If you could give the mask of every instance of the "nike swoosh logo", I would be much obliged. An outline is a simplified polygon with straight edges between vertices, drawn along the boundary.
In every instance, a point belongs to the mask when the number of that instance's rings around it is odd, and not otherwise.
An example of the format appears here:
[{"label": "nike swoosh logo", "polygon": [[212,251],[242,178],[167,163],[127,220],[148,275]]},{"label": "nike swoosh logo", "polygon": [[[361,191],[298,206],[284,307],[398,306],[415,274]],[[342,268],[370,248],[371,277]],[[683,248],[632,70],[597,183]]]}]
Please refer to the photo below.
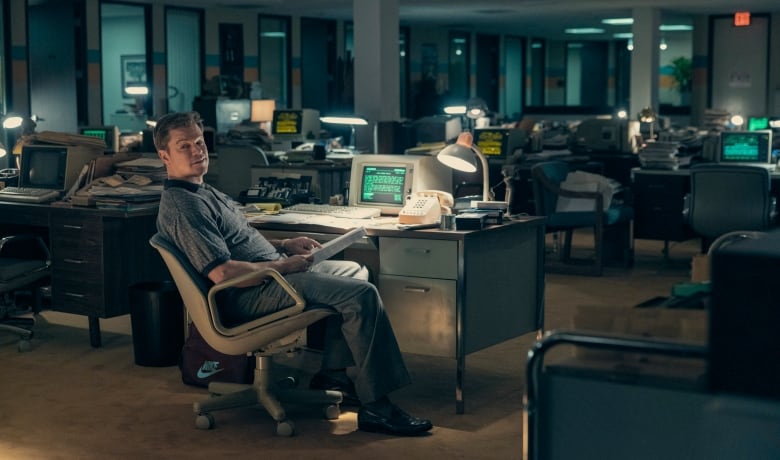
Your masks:
[{"label": "nike swoosh logo", "polygon": [[211,361],[206,361],[198,370],[196,374],[197,377],[202,379],[207,378],[216,374],[224,370],[224,368],[218,368],[219,363]]}]

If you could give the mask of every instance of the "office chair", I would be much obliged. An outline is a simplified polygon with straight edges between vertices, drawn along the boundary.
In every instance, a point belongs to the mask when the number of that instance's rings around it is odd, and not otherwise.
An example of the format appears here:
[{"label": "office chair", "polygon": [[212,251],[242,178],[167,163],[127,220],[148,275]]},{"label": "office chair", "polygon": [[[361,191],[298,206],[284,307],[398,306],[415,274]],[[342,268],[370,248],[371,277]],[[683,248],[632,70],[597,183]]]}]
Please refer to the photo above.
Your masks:
[{"label": "office chair", "polygon": [[[209,287],[210,282],[197,272],[182,253],[171,243],[159,234],[155,234],[150,240],[150,244],[159,251],[173,278],[189,316],[197,329],[209,345],[222,353],[235,355],[252,353],[256,359],[253,384],[249,385],[218,382],[210,382],[208,389],[212,397],[193,404],[196,428],[211,429],[216,423],[210,412],[225,409],[261,405],[277,423],[276,434],[280,436],[291,436],[296,431],[293,422],[287,418],[280,401],[293,401],[323,404],[325,419],[338,419],[342,393],[328,390],[300,390],[285,388],[271,381],[270,368],[274,354],[287,353],[299,349],[307,326],[335,313],[331,310],[323,309],[304,310],[305,303],[295,290],[277,271],[269,269],[241,276]],[[271,277],[285,289],[295,304],[288,308],[236,326],[226,327],[220,320],[216,298],[218,292],[248,280],[267,278]],[[279,381],[289,383],[291,378]]]},{"label": "office chair", "polygon": [[[546,233],[564,233],[564,245],[559,254],[559,264],[546,263],[546,271],[551,272],[600,276],[603,272],[604,261],[608,258],[605,252],[605,240],[615,243],[609,249],[617,248],[618,254],[614,254],[628,267],[633,262],[633,247],[631,235],[631,222],[633,218],[633,209],[629,206],[612,202],[609,207],[604,207],[604,197],[602,191],[577,191],[562,189],[561,185],[566,179],[570,169],[567,163],[560,161],[550,161],[536,164],[531,167],[532,185],[536,215],[546,216]],[[572,258],[571,251],[573,230],[580,228],[593,228],[593,234],[595,255],[589,260]],[[593,202],[592,210],[563,210],[559,205],[560,199],[585,199]]]},{"label": "office chair", "polygon": [[683,216],[685,221],[702,240],[701,252],[705,253],[714,240],[727,233],[737,231],[763,231],[768,229],[774,224],[776,216],[776,199],[770,195],[771,174],[767,168],[755,166],[712,164],[697,164],[690,169],[690,193],[684,197]]},{"label": "office chair", "polygon": [[0,331],[7,331],[19,334],[20,338],[17,347],[19,351],[29,351],[31,346],[30,341],[33,334],[32,328],[36,322],[34,318],[18,316],[20,312],[27,310],[21,304],[22,298],[32,302],[32,313],[37,314],[41,307],[41,300],[38,288],[48,281],[51,260],[48,248],[40,237],[33,235],[17,235],[0,238]]}]

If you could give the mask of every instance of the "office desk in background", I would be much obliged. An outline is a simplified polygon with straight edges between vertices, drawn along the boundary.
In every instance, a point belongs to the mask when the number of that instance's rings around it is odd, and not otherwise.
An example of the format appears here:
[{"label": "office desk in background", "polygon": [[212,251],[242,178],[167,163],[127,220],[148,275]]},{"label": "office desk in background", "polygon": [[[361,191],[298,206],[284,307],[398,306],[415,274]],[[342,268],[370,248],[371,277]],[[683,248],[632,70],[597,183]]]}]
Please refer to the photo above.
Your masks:
[{"label": "office desk in background", "polygon": [[[456,359],[456,413],[464,413],[463,385],[466,355],[524,334],[542,329],[544,300],[544,218],[528,217],[507,224],[471,231],[442,231],[435,229],[412,231],[402,231],[387,223],[371,226],[371,220],[350,221],[355,225],[366,224],[368,238],[344,251],[344,258],[362,263],[369,268],[382,297],[402,352]],[[293,223],[288,213],[282,219],[264,218],[252,224],[270,238],[288,238],[298,236],[308,236],[322,242],[346,232],[353,224],[343,224],[341,228],[317,224],[317,217],[306,217],[303,223]]]},{"label": "office desk in background", "polygon": [[52,259],[51,272],[51,308],[56,311],[87,316],[89,323],[90,342],[93,347],[100,347],[101,341],[99,319],[126,315],[130,310],[128,295],[129,287],[141,281],[159,281],[169,277],[159,257],[147,242],[156,229],[157,209],[126,212],[103,210],[92,208],[67,207],[45,204],[29,204],[0,202],[0,235],[31,233],[39,235],[48,243]]},{"label": "office desk in background", "polygon": [[[683,241],[697,237],[685,222],[682,214],[685,195],[690,192],[690,169],[666,170],[644,169],[636,168],[632,170],[632,183],[633,205],[635,213],[634,224],[634,238],[642,239],[661,240],[665,242],[664,253],[668,254],[668,241]],[[780,202],[780,172],[774,171],[771,175],[771,194]]]}]

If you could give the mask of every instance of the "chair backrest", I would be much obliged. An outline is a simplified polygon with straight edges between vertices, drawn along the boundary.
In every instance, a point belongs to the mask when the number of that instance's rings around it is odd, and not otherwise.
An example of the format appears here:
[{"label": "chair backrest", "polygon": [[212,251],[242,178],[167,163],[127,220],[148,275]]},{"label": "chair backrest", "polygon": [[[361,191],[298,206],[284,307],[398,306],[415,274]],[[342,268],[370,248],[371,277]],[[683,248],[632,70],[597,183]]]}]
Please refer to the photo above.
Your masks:
[{"label": "chair backrest", "polygon": [[211,347],[223,353],[234,355],[247,353],[266,348],[317,321],[334,313],[332,310],[318,309],[302,311],[302,306],[287,309],[232,327],[226,327],[221,323],[211,290],[210,282],[194,269],[184,254],[173,244],[158,233],[152,236],[150,243],[161,255],[177,287],[189,316],[201,335]]},{"label": "chair backrest", "polygon": [[565,181],[569,171],[569,167],[567,163],[559,161],[552,161],[535,164],[531,169],[533,193],[535,206],[536,215],[543,216],[549,216],[555,212],[558,198],[557,191],[561,183]]},{"label": "chair backrest", "polygon": [[768,169],[760,167],[710,164],[700,164],[691,168],[690,173],[691,192],[688,213],[688,223],[697,234],[706,238],[715,238],[731,231],[759,231],[768,229],[771,225],[772,199],[770,193],[771,177]]}]

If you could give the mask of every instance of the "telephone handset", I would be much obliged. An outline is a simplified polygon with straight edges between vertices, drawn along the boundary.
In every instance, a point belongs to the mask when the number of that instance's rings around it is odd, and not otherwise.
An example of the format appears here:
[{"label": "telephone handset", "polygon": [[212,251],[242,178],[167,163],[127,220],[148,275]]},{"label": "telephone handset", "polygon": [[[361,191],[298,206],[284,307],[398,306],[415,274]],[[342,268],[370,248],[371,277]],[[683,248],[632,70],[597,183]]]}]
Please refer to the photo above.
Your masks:
[{"label": "telephone handset", "polygon": [[417,192],[407,199],[405,206],[399,213],[398,218],[399,224],[435,224],[439,222],[442,214],[451,214],[451,208],[454,204],[453,196],[449,193],[436,190],[426,190]]}]

